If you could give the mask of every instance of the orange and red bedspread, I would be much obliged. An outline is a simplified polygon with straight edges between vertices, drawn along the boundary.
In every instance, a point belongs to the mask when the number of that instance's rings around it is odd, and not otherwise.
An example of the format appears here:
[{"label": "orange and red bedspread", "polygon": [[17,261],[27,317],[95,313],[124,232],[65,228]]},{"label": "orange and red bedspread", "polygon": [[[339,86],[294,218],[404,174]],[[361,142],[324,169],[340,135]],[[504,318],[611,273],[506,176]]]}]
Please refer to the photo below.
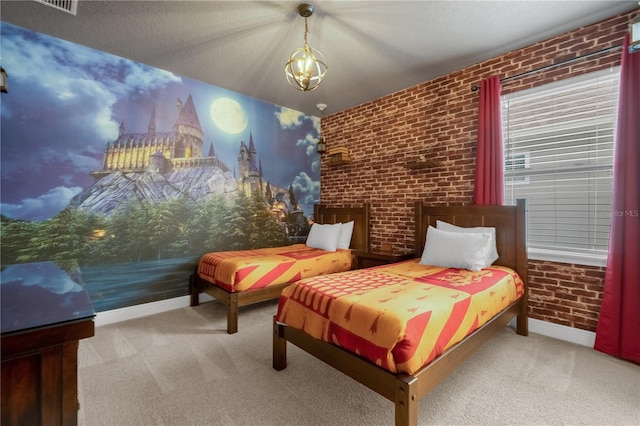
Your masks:
[{"label": "orange and red bedspread", "polygon": [[268,286],[287,283],[314,276],[351,270],[352,258],[351,251],[338,249],[336,253],[308,247],[304,244],[295,244],[290,246],[237,251],[212,252],[204,255],[199,259],[197,273],[200,278],[212,284],[220,287],[230,292],[241,292],[259,289]]},{"label": "orange and red bedspread", "polygon": [[276,320],[303,331],[314,337],[334,344],[359,355],[392,372],[412,374],[479,327],[523,295],[524,287],[518,274],[509,268],[494,266],[475,272],[422,265],[416,260],[302,280],[284,289],[281,295]]}]

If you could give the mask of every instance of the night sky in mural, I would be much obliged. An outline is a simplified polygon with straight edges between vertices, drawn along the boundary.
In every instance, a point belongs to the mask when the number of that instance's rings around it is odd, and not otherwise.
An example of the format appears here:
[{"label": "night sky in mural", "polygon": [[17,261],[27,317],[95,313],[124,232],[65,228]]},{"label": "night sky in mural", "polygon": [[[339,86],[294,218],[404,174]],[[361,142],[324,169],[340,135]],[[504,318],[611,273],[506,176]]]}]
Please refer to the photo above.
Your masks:
[{"label": "night sky in mural", "polygon": [[3,22],[1,26],[1,61],[9,76],[9,92],[1,96],[1,171],[2,175],[1,210],[3,215],[12,219],[47,220],[66,207],[74,196],[94,182],[91,172],[102,169],[106,144],[117,139],[120,125],[124,124],[125,133],[146,133],[154,107],[157,133],[170,132],[176,119],[178,98],[183,104],[191,94],[204,135],[203,153],[207,153],[213,143],[216,156],[230,167],[236,167],[239,148],[242,141],[248,144],[252,135],[265,178],[273,184],[285,188],[292,185],[301,208],[309,215],[319,196],[319,157],[315,150],[320,119],[221,88],[185,78],[165,71],[17,27]]}]

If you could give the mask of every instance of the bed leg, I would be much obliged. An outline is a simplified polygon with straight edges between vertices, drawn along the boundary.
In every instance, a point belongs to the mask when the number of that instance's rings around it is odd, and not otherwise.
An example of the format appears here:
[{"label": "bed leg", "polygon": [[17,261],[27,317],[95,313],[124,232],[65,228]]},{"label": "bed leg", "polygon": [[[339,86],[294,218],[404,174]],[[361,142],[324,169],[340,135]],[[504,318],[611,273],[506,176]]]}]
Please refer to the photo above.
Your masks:
[{"label": "bed leg", "polygon": [[395,426],[418,426],[418,414],[419,400],[416,395],[417,391],[417,378],[399,378],[397,382],[395,394]]},{"label": "bed leg", "polygon": [[287,360],[286,361],[287,353],[287,346],[286,348],[287,341],[282,337],[281,337],[283,325],[277,323],[274,316],[273,323],[273,342],[272,361],[272,365],[275,370],[280,371],[286,368]]},{"label": "bed leg", "polygon": [[517,317],[516,330],[517,334],[524,336],[528,336],[528,304],[524,302]]},{"label": "bed leg", "polygon": [[230,293],[227,306],[227,334],[235,334],[238,330],[238,308],[239,310],[238,301],[238,293]]},{"label": "bed leg", "polygon": [[517,318],[516,331],[518,335],[527,336],[528,336],[528,317],[525,312],[525,314],[520,313]]},{"label": "bed leg", "polygon": [[190,296],[190,306],[198,306],[199,304],[199,294],[200,292],[198,287],[196,283],[196,274],[191,274],[189,278]]}]

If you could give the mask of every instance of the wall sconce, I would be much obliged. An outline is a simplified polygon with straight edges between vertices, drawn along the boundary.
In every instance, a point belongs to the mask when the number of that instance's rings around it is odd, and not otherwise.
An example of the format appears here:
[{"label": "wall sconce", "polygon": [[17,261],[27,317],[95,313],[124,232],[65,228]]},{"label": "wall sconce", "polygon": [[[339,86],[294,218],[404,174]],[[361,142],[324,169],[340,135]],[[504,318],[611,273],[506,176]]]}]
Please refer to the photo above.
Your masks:
[{"label": "wall sconce", "polygon": [[320,137],[317,144],[317,152],[320,154],[324,154],[326,151],[326,144],[322,136],[320,136]]},{"label": "wall sconce", "polygon": [[7,86],[8,88],[8,76],[4,69],[5,68],[0,67],[0,92],[4,93],[8,93]]},{"label": "wall sconce", "polygon": [[640,12],[629,22],[630,39],[629,44],[629,52],[632,53],[640,50]]},{"label": "wall sconce", "polygon": [[[322,132],[321,130],[317,146],[317,151],[320,155],[326,152],[326,144],[323,137],[322,136]],[[327,104],[322,103],[318,103],[317,105],[316,103],[316,107],[321,113],[321,115],[324,115],[324,112],[327,107]]]}]

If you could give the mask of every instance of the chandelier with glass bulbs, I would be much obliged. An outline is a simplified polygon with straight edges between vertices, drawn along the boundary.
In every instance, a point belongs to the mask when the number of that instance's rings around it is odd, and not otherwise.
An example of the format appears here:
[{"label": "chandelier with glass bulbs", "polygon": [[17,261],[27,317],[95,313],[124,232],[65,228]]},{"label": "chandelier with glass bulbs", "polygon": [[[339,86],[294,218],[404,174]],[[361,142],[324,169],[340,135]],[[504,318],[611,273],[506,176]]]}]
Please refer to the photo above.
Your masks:
[{"label": "chandelier with glass bulbs", "polygon": [[297,8],[299,15],[305,18],[304,46],[293,51],[288,61],[285,66],[285,73],[288,83],[297,90],[304,91],[310,91],[317,88],[325,76],[328,68],[321,52],[309,46],[307,39],[308,29],[307,22],[307,18],[313,14],[314,8],[311,4],[302,3]]}]

